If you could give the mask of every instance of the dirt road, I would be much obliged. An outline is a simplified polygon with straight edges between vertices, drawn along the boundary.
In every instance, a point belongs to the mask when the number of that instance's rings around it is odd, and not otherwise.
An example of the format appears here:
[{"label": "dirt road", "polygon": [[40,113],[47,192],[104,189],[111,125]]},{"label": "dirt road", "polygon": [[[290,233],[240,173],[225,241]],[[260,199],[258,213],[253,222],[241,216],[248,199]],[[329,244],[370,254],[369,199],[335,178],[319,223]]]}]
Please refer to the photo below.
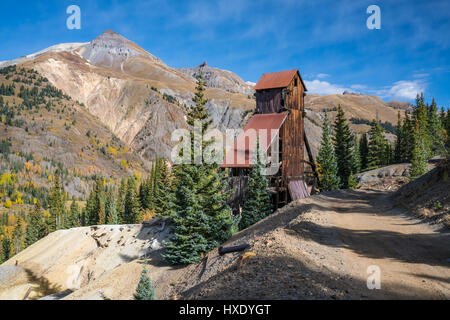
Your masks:
[{"label": "dirt road", "polygon": [[[192,266],[182,273],[179,285],[166,296],[175,295],[190,299],[383,299],[450,299],[450,232],[414,218],[407,212],[393,206],[388,193],[376,191],[361,190],[356,191],[339,191],[322,194],[290,204],[275,214],[233,237],[228,244],[251,242],[251,249],[247,256],[221,257],[214,252],[209,253],[207,261],[196,266]],[[376,266],[380,272],[380,289],[369,289],[367,283],[369,266]]]},{"label": "dirt road", "polygon": [[374,292],[374,297],[381,298],[417,298],[446,299],[450,298],[450,235],[448,231],[413,218],[406,211],[393,207],[388,194],[377,192],[354,192],[348,191],[345,198],[329,196],[327,200],[329,208],[329,223],[333,226],[332,231],[337,234],[339,243],[334,244],[342,249],[343,258],[350,268],[346,270],[356,278],[367,279],[367,267],[373,265],[379,267],[381,278],[381,289]]}]

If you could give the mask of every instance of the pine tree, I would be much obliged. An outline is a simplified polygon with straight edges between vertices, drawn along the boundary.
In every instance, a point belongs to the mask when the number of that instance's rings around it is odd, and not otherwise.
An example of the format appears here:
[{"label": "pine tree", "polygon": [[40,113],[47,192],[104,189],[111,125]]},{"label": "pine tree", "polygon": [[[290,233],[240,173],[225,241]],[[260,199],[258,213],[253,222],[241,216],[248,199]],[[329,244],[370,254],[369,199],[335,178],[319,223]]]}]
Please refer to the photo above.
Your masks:
[{"label": "pine tree", "polygon": [[359,147],[361,163],[361,170],[363,170],[367,169],[367,164],[368,150],[368,146],[367,133],[363,133],[360,140]]},{"label": "pine tree", "polygon": [[37,201],[30,215],[29,221],[26,228],[25,240],[25,244],[26,246],[30,246],[41,238],[40,229],[43,222],[42,214],[41,209],[41,202]]},{"label": "pine tree", "polygon": [[117,200],[116,199],[113,191],[111,190],[107,193],[105,207],[106,219],[106,223],[109,224],[114,225],[118,224],[118,217],[116,207]]},{"label": "pine tree", "polygon": [[373,119],[369,133],[369,143],[367,161],[367,169],[372,170],[380,167],[384,163],[385,151],[385,146],[382,127]]},{"label": "pine tree", "polygon": [[85,213],[85,225],[97,225],[105,223],[105,193],[104,189],[103,178],[100,177],[96,179],[95,186],[89,196],[86,204]]},{"label": "pine tree", "polygon": [[136,184],[134,177],[130,177],[128,180],[125,198],[124,209],[124,223],[128,224],[141,223],[141,208],[137,191]]},{"label": "pine tree", "polygon": [[411,167],[411,178],[414,179],[426,173],[427,171],[427,166],[426,145],[424,139],[423,132],[419,128],[419,122],[416,122],[414,130],[414,147],[412,156]]},{"label": "pine tree", "polygon": [[341,186],[344,190],[348,188],[348,181],[352,171],[352,151],[354,140],[352,135],[343,110],[339,104],[337,114],[334,124],[334,135],[333,139],[338,167],[338,175],[341,182]]},{"label": "pine tree", "polygon": [[[231,211],[226,202],[229,194],[225,189],[228,184],[225,180],[225,171],[220,169],[217,164],[209,164],[194,162],[195,151],[191,131],[191,164],[183,163],[174,167],[175,185],[175,199],[173,204],[174,212],[173,218],[174,224],[174,237],[167,247],[164,257],[171,264],[187,264],[196,263],[201,260],[203,254],[225,241],[231,236],[232,228],[236,225],[236,221],[232,218]],[[206,133],[212,122],[209,118],[206,107],[207,100],[204,95],[205,87],[200,76],[197,83],[195,96],[192,101],[196,104],[188,109],[187,122],[192,129],[195,121],[200,121],[202,134]],[[214,141],[202,140],[202,150]]]},{"label": "pine tree", "polygon": [[125,210],[125,197],[127,185],[126,179],[122,178],[118,193],[117,200],[116,208],[118,220],[118,224],[124,224],[125,222],[125,218],[124,214]]},{"label": "pine tree", "polygon": [[446,122],[445,128],[447,132],[447,134],[450,138],[450,110],[447,110],[446,119],[445,123]]},{"label": "pine tree", "polygon": [[334,148],[332,141],[330,126],[327,113],[325,113],[325,116],[322,129],[322,135],[321,144],[317,160],[318,165],[319,181],[319,186],[322,191],[334,190],[339,189],[340,179],[337,174],[338,171],[336,158]]},{"label": "pine tree", "polygon": [[357,181],[354,175],[355,174],[351,174],[349,177],[348,182],[348,189],[355,190],[353,189],[357,189],[357,185],[358,185]]},{"label": "pine tree", "polygon": [[[414,109],[413,114],[412,125],[414,129],[413,131],[414,139],[416,139],[419,134],[422,140],[425,153],[425,158],[428,160],[431,156],[431,137],[429,136],[428,125],[428,109],[424,101],[423,92],[421,95],[417,95],[416,102],[416,106]],[[414,140],[413,142],[414,148],[416,148],[416,144]],[[415,131],[418,130],[418,132]]]},{"label": "pine tree", "polygon": [[48,203],[50,215],[49,228],[51,232],[55,231],[64,226],[64,219],[66,215],[65,200],[65,193],[63,188],[60,182],[60,178],[58,174],[56,174],[54,180],[54,184],[50,191]]},{"label": "pine tree", "polygon": [[169,217],[173,215],[173,211],[172,204],[174,200],[174,193],[172,187],[172,178],[166,159],[159,159],[159,166],[158,179],[157,179],[154,191],[154,204],[155,212],[157,217]]},{"label": "pine tree", "polygon": [[135,300],[155,300],[156,298],[155,290],[152,283],[151,279],[149,275],[148,269],[144,266],[144,267],[141,273],[141,277],[136,289],[136,293],[133,296]]},{"label": "pine tree", "polygon": [[263,166],[261,159],[261,151],[258,137],[256,149],[256,158],[254,166],[251,169],[248,182],[248,191],[247,198],[243,206],[242,213],[242,217],[238,227],[242,230],[245,229],[262,219],[263,219],[272,213],[272,206],[269,191],[268,180],[266,176],[262,174]]},{"label": "pine tree", "polygon": [[103,225],[107,222],[106,221],[105,204],[104,201],[99,201],[98,212],[98,219],[96,224],[99,225]]},{"label": "pine tree", "polygon": [[17,254],[25,248],[24,236],[25,234],[23,228],[23,219],[19,216],[16,226],[14,227],[13,236],[13,242],[14,250],[15,254]]},{"label": "pine tree", "polygon": [[430,157],[436,156],[438,155],[442,155],[444,151],[444,140],[443,129],[438,114],[437,106],[434,98],[433,97],[432,104],[429,106],[427,118],[428,134],[430,138],[431,142],[430,147]]},{"label": "pine tree", "polygon": [[402,162],[411,162],[413,149],[414,147],[414,129],[413,124],[407,111],[405,111],[405,117],[404,122],[402,127],[403,143],[403,148],[401,148],[401,152]]},{"label": "pine tree", "polygon": [[402,123],[401,118],[400,111],[398,111],[398,119],[396,129],[396,138],[394,155],[395,163],[402,163],[404,159],[403,151],[405,140],[404,142],[402,127]]},{"label": "pine tree", "polygon": [[446,128],[446,115],[445,108],[443,107],[441,107],[439,115],[439,118],[441,126],[445,131]]},{"label": "pine tree", "polygon": [[6,261],[10,259],[14,254],[12,251],[12,246],[11,241],[8,236],[6,233],[2,241],[2,249],[3,261]]},{"label": "pine tree", "polygon": [[360,171],[361,173],[361,162],[359,145],[358,138],[356,134],[354,136],[354,146],[352,150],[352,174],[358,174]]},{"label": "pine tree", "polygon": [[70,207],[69,224],[69,228],[79,227],[81,225],[80,218],[80,209],[78,205],[74,199],[73,199]]}]

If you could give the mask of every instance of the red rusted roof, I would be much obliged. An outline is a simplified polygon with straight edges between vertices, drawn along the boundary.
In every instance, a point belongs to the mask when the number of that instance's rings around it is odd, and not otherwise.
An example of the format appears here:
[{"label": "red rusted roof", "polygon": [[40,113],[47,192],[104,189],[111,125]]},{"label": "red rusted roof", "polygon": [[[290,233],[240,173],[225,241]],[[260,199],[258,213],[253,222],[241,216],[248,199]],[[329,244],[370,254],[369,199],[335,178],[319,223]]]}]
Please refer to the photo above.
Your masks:
[{"label": "red rusted roof", "polygon": [[266,154],[269,149],[273,140],[284,122],[289,112],[283,112],[281,113],[261,114],[257,114],[253,116],[243,130],[243,131],[235,140],[233,148],[227,149],[225,160],[221,167],[252,167],[252,159],[250,159],[256,151],[257,137],[259,136],[260,147]]},{"label": "red rusted roof", "polygon": [[254,89],[257,90],[276,88],[280,88],[287,87],[290,83],[295,75],[299,71],[295,70],[290,70],[286,71],[277,72],[269,73],[264,73],[257,83]]}]

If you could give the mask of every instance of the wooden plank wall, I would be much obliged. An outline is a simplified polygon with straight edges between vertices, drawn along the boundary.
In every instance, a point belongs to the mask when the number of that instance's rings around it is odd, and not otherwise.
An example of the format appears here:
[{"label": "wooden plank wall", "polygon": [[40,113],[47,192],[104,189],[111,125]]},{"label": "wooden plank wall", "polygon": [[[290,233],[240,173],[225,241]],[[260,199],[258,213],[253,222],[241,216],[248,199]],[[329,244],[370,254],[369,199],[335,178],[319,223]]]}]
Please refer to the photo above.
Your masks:
[{"label": "wooden plank wall", "polygon": [[[286,107],[290,113],[283,126],[281,131],[283,143],[283,170],[282,174],[285,179],[295,176],[301,176],[304,172],[304,166],[303,162],[304,156],[303,152],[304,140],[303,133],[304,121],[303,116],[304,106],[303,87],[300,79],[297,74],[288,87],[288,93],[286,96]],[[297,86],[295,86],[295,79],[297,79]]]}]

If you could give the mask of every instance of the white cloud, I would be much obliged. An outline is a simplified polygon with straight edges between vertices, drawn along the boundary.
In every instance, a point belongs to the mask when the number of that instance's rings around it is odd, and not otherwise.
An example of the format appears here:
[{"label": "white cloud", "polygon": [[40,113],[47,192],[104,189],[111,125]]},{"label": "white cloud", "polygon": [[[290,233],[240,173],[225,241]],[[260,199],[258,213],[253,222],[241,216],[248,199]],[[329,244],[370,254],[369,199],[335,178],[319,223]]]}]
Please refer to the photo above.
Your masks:
[{"label": "white cloud", "polygon": [[388,93],[389,96],[396,98],[410,99],[411,100],[415,99],[417,94],[425,91],[425,85],[422,81],[418,80],[414,80],[416,81],[399,81],[395,83],[394,84],[389,90]]},{"label": "white cloud", "polygon": [[247,81],[246,80],[246,84],[254,87],[255,85],[256,87],[256,83],[255,82]]},{"label": "white cloud", "polygon": [[308,90],[308,92],[318,94],[341,94],[345,91],[349,89],[336,84],[332,84],[328,82],[315,79],[316,80],[308,81],[304,81],[306,86]]},{"label": "white cloud", "polygon": [[319,73],[318,75],[317,73],[317,78],[320,79],[326,78],[331,76],[330,75],[325,73]]}]

